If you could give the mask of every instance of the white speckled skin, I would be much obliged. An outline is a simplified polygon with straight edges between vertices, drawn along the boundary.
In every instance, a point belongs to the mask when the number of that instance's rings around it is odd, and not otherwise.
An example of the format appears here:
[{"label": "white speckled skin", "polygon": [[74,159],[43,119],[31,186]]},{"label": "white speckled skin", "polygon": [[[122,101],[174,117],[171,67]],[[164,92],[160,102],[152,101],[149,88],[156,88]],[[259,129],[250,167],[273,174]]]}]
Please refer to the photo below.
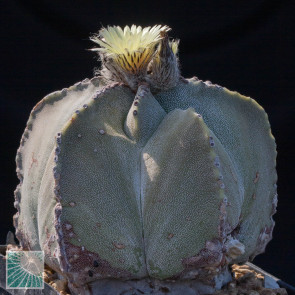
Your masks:
[{"label": "white speckled skin", "polygon": [[193,275],[203,281],[212,281],[212,276],[226,267],[228,263],[245,261],[262,252],[271,238],[276,201],[275,144],[265,112],[254,100],[216,85],[193,79],[186,83],[182,80],[173,89],[152,94],[146,84],[140,86],[136,94],[123,84],[100,85],[97,77],[50,95],[43,99],[32,112],[17,155],[17,172],[21,182],[15,193],[17,213],[15,217],[16,234],[24,249],[45,251],[47,264],[67,276],[73,289],[101,278],[120,278],[125,279],[151,277],[159,279],[182,279]]}]

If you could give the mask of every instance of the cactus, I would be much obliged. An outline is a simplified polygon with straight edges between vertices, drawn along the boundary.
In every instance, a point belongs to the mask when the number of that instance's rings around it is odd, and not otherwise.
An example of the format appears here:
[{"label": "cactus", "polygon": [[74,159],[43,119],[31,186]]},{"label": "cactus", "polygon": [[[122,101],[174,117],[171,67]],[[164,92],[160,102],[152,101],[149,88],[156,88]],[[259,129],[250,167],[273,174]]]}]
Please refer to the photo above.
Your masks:
[{"label": "cactus", "polygon": [[159,280],[196,280],[208,285],[214,284],[217,275],[227,270],[229,264],[244,262],[263,252],[267,243],[271,240],[277,201],[276,186],[276,148],[266,113],[260,105],[252,99],[217,85],[194,78],[186,79],[180,76],[178,64],[178,41],[169,42],[167,25],[143,28],[134,26],[130,28],[108,27],[90,38],[101,47],[91,49],[98,52],[102,65],[95,78],[84,80],[71,87],[48,95],[35,106],[31,113],[17,153],[17,172],[20,182],[15,192],[15,206],[18,211],[14,217],[17,237],[25,250],[44,250],[46,264],[67,278],[73,294],[83,294],[89,284],[107,279],[128,280],[149,278]]}]

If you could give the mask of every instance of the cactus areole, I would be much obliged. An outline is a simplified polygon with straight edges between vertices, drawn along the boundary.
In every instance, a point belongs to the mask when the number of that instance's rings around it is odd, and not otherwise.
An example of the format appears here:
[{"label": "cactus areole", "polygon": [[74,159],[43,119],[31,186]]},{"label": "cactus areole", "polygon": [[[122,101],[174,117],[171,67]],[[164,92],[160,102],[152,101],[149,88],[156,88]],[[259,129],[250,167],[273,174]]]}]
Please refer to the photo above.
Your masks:
[{"label": "cactus areole", "polygon": [[133,25],[122,29],[117,26],[104,28],[90,38],[100,47],[91,49],[98,53],[102,66],[91,80],[87,79],[72,86],[48,95],[33,108],[17,153],[17,172],[20,183],[15,192],[15,206],[18,211],[14,217],[17,237],[23,250],[44,250],[46,264],[66,278],[72,294],[90,294],[89,287],[106,280],[121,282],[149,279],[160,282],[198,281],[205,286],[218,287],[218,278],[225,274],[230,264],[251,260],[258,254],[264,252],[267,243],[271,240],[274,223],[272,216],[276,211],[277,198],[276,187],[276,147],[266,112],[255,100],[217,85],[194,78],[186,79],[179,75],[178,42],[169,40],[167,26],[142,27]]}]

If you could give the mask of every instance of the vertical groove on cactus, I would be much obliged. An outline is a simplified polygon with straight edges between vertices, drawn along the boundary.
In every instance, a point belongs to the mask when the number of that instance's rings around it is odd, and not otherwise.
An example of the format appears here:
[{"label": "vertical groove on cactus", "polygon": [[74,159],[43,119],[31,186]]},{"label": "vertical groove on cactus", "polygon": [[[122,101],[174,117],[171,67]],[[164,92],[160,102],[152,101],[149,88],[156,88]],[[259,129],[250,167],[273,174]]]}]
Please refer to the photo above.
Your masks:
[{"label": "vertical groove on cactus", "polygon": [[125,131],[128,136],[139,144],[144,146],[148,140],[155,131],[160,123],[163,119],[166,113],[151,93],[149,87],[143,83],[138,89],[133,104],[128,113],[125,123]]}]

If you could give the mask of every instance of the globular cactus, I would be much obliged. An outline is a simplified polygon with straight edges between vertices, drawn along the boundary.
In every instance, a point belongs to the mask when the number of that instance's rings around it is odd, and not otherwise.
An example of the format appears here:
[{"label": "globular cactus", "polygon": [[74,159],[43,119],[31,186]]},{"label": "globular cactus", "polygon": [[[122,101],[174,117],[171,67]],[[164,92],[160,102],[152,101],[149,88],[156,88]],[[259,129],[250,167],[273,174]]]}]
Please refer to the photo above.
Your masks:
[{"label": "globular cactus", "polygon": [[276,156],[275,143],[266,114],[262,107],[252,99],[196,78],[185,79],[180,76],[178,65],[178,41],[169,42],[167,34],[169,29],[166,25],[143,28],[134,26],[130,28],[109,27],[90,38],[101,46],[91,50],[98,51],[102,64],[97,76],[91,80],[87,79],[69,88],[48,95],[36,105],[32,111],[17,154],[17,172],[20,182],[15,192],[15,206],[18,210],[14,218],[17,236],[24,250],[44,250],[46,263],[67,278],[73,294],[83,294],[90,283],[107,279],[129,280],[146,278],[181,281],[193,279],[211,285],[216,284],[216,275],[225,272],[229,264],[244,262],[263,252],[272,235],[274,223],[272,216],[275,212],[277,203],[276,184]]}]

